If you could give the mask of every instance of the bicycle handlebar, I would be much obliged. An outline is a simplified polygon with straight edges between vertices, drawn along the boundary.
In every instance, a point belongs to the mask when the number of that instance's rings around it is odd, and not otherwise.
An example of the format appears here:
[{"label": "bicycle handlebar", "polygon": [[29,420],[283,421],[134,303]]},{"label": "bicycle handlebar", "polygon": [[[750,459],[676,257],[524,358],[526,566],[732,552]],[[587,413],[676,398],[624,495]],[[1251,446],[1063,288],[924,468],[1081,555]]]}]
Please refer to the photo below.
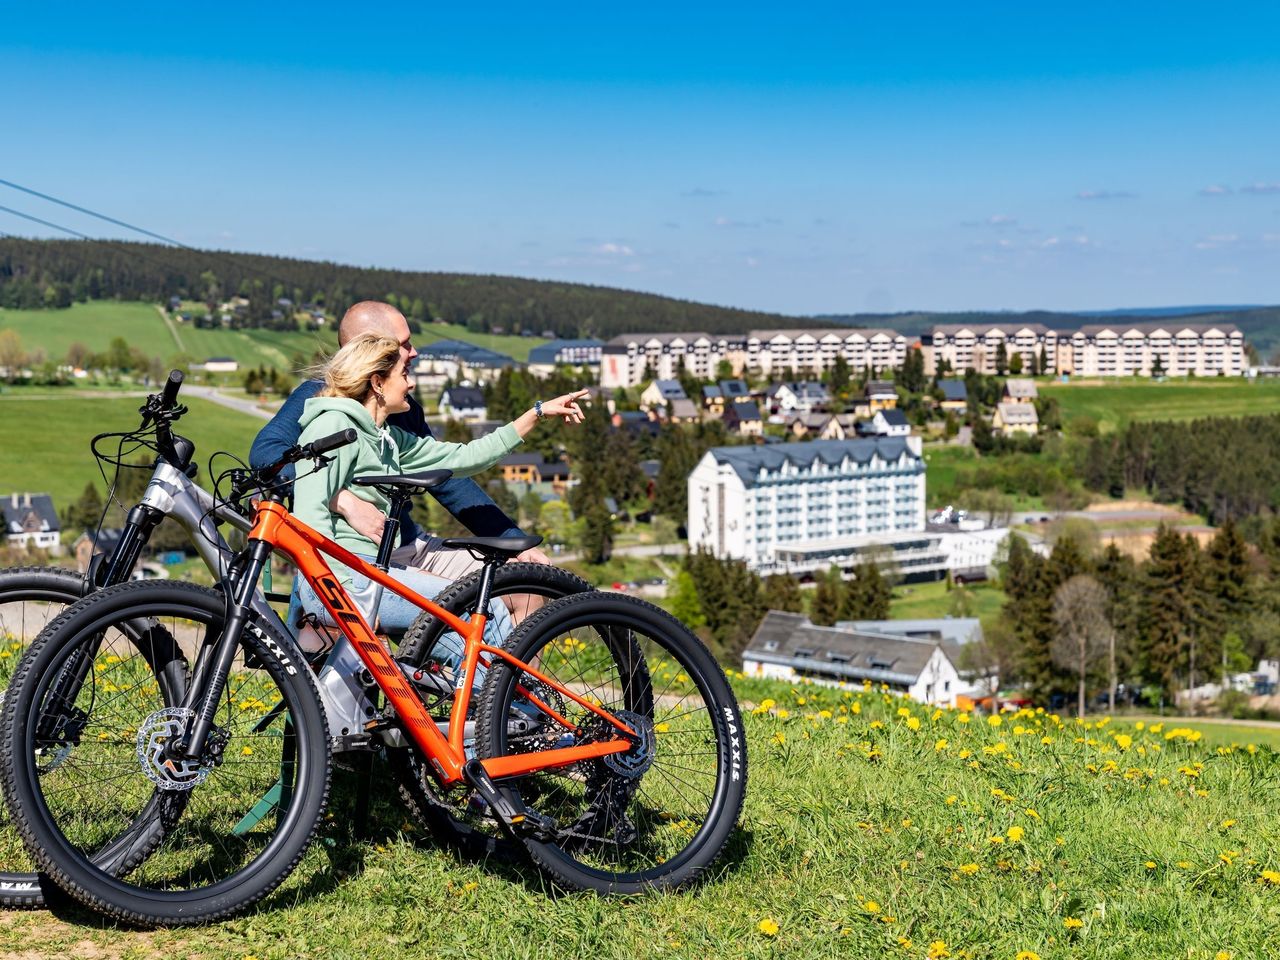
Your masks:
[{"label": "bicycle handlebar", "polygon": [[169,409],[173,407],[175,401],[180,388],[184,380],[184,376],[182,372],[175,369],[170,372],[160,401],[162,409]]}]

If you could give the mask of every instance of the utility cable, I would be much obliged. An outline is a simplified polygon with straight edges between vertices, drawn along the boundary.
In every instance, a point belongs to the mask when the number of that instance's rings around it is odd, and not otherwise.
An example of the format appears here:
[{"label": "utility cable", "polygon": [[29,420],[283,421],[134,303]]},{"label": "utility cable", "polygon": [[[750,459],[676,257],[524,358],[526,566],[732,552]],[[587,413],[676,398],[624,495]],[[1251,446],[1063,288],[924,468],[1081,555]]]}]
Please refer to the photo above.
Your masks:
[{"label": "utility cable", "polygon": [[5,179],[0,178],[0,184],[68,208],[133,231],[163,242],[192,251],[203,252],[182,242],[104,214],[92,210]]}]

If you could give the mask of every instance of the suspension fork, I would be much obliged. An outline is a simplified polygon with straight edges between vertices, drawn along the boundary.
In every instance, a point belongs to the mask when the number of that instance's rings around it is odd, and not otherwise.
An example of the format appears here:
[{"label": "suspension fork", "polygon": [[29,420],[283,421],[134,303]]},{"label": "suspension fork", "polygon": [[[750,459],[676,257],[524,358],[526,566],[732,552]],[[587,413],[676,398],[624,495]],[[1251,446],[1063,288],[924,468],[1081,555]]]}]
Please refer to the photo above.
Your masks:
[{"label": "suspension fork", "polygon": [[171,753],[182,759],[197,758],[202,754],[224,691],[232,663],[239,647],[242,635],[251,613],[251,605],[256,585],[272,553],[272,546],[267,541],[255,538],[250,540],[248,560],[240,576],[228,585],[231,596],[231,611],[211,654],[200,658],[201,664],[188,692],[184,706],[194,710],[196,716],[183,736],[175,745]]}]

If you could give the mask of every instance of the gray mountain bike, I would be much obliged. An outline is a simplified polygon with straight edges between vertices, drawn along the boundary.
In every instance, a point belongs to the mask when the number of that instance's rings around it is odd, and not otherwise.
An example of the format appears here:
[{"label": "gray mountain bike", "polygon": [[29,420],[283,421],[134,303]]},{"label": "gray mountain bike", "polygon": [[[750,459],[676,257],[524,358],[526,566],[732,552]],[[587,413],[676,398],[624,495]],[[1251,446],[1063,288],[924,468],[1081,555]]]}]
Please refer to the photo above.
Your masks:
[{"label": "gray mountain bike", "polygon": [[[176,402],[184,376],[173,370],[162,392],[148,397],[140,410],[141,422],[134,431],[98,435],[92,444],[95,457],[120,469],[126,465],[102,446],[111,439],[121,440],[120,448],[143,446],[157,454],[143,498],[129,510],[120,538],[110,553],[95,556],[86,574],[64,568],[29,566],[0,570],[0,689],[5,689],[27,646],[72,604],[96,591],[128,581],[157,526],[168,516],[183,527],[204,564],[219,582],[227,576],[235,554],[220,531],[222,524],[247,534],[253,520],[232,503],[218,500],[196,483],[195,445],[172,430],[187,409]],[[330,751],[351,756],[383,754],[381,744],[361,733],[370,708],[360,673],[362,666],[346,639],[339,636],[328,653],[311,656],[329,729],[335,733]],[[389,755],[400,793],[413,818],[439,838],[475,855],[502,852],[507,843],[477,815],[471,797],[443,798],[417,767],[404,761],[402,752]],[[169,707],[181,703],[188,679],[182,639],[152,623],[126,623],[122,634],[163,685],[156,693]],[[17,832],[8,826],[0,809],[0,907],[42,907],[48,881],[35,870]],[[589,583],[563,570],[542,564],[507,564],[494,580],[490,596],[554,599],[591,590]],[[94,854],[95,863],[114,874],[131,868],[146,854],[153,839],[143,827],[163,815],[165,798],[158,790],[154,805],[144,808],[137,825]],[[421,617],[398,641],[397,660],[435,680],[441,671],[434,652],[445,631],[439,620]],[[252,594],[253,629],[277,643],[293,644],[297,624],[285,624],[260,588]],[[481,586],[479,572],[453,583],[435,599],[442,607],[461,616],[474,609]],[[47,760],[48,772],[66,762],[65,755]],[[453,695],[449,688],[438,692],[442,698]]]}]

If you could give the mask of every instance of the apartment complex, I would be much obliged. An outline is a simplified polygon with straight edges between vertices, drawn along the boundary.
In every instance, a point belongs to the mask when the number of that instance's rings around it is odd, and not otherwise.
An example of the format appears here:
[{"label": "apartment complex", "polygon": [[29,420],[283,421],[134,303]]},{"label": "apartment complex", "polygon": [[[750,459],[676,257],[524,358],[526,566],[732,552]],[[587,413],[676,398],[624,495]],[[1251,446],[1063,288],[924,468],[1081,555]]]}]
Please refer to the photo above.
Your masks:
[{"label": "apartment complex", "polygon": [[802,572],[825,568],[832,563],[855,565],[861,553],[889,548],[903,574],[917,561],[946,569],[936,539],[925,533],[925,469],[919,437],[889,437],[711,448],[700,461],[688,479],[688,541],[691,549],[705,548],[722,557],[741,558],[759,572]]},{"label": "apartment complex", "polygon": [[922,343],[926,372],[934,373],[944,361],[957,373],[971,368],[984,374],[996,374],[1002,346],[1006,367],[1015,354],[1020,355],[1023,372],[1062,373],[1083,376],[1148,376],[1157,375],[1238,376],[1244,373],[1246,365],[1243,334],[1235,324],[1204,324],[1163,320],[1150,322],[1089,324],[1076,329],[1053,330],[1041,324],[979,325],[950,324],[935,326]]},{"label": "apartment complex", "polygon": [[902,366],[909,345],[906,336],[891,330],[835,329],[753,330],[741,335],[711,335],[704,333],[630,334],[614,337],[602,350],[601,385],[607,387],[633,387],[653,378],[676,378],[682,369],[701,379],[714,379],[720,364],[727,361],[735,376],[741,376],[744,372],[768,377],[822,375],[842,355],[852,370],[887,370]]}]

